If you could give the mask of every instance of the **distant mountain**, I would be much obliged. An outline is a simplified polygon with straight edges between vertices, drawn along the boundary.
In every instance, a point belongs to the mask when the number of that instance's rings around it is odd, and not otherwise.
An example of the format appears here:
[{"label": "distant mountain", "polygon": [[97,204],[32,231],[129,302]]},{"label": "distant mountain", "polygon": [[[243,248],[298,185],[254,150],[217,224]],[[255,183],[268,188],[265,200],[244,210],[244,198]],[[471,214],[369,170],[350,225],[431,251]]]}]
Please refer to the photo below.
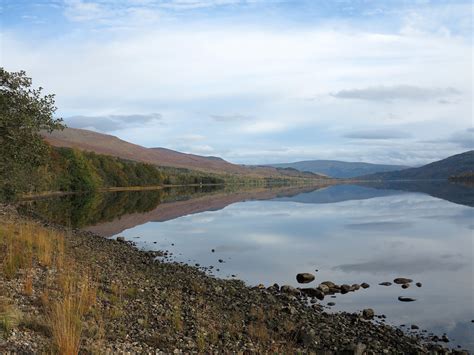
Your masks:
[{"label": "distant mountain", "polygon": [[398,171],[378,173],[359,177],[360,179],[367,180],[420,180],[447,179],[453,176],[474,172],[474,149],[460,154],[454,155],[442,160],[438,161],[416,168],[411,168]]},{"label": "distant mountain", "polygon": [[[228,162],[221,158],[210,156],[209,157],[183,153],[165,148],[148,148],[127,142],[114,136],[87,130],[70,128],[65,128],[64,130],[51,133],[43,133],[43,136],[48,143],[54,146],[61,147],[76,148],[81,150],[90,151],[100,154],[115,156],[123,159],[143,162],[159,166],[181,168],[217,173],[233,174],[260,177],[273,177],[292,176],[308,177],[307,174],[286,173],[275,168],[269,167],[248,167]],[[310,177],[317,178],[325,178],[314,174]]]},{"label": "distant mountain", "polygon": [[360,162],[348,162],[332,160],[310,160],[306,161],[302,161],[291,163],[282,163],[265,165],[280,168],[292,168],[303,172],[305,171],[324,175],[337,178],[349,178],[381,172],[394,171],[408,168],[408,166],[375,164]]}]

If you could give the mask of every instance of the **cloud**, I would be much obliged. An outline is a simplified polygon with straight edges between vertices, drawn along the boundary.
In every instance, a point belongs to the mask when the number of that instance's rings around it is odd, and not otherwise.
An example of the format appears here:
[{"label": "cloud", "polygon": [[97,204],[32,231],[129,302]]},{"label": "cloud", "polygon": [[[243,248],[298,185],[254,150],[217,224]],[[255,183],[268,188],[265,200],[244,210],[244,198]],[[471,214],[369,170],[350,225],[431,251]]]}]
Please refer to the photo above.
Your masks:
[{"label": "cloud", "polygon": [[381,140],[409,138],[411,135],[405,132],[401,131],[397,131],[385,129],[378,130],[363,130],[346,133],[343,137],[347,138],[356,139],[377,139]]},{"label": "cloud", "polygon": [[342,99],[352,99],[372,101],[410,100],[411,101],[424,101],[441,98],[454,95],[459,95],[462,93],[458,90],[450,87],[442,88],[426,88],[408,85],[397,85],[393,86],[377,86],[360,89],[352,89],[344,90],[331,94],[331,96]]},{"label": "cloud", "polygon": [[334,267],[335,270],[340,270],[346,272],[365,272],[374,274],[387,273],[412,274],[417,274],[429,271],[456,271],[467,265],[466,261],[461,261],[458,257],[454,259],[447,258],[427,257],[415,257],[412,259],[399,259],[395,260],[391,257],[358,263],[349,264],[345,264]]},{"label": "cloud", "polygon": [[220,115],[213,114],[209,116],[214,120],[218,122],[235,122],[244,121],[252,119],[252,116],[244,115],[240,114]]},{"label": "cloud", "polygon": [[120,115],[90,116],[74,116],[65,119],[65,123],[69,126],[75,128],[79,128],[90,129],[103,132],[107,132],[114,131],[126,128],[139,127],[144,127],[145,125],[154,121],[158,121],[162,119],[161,113],[152,113],[150,114],[142,114]]},{"label": "cloud", "polygon": [[454,132],[448,140],[448,142],[454,143],[458,145],[463,148],[470,149],[474,149],[474,128],[468,128],[462,131]]},{"label": "cloud", "polygon": [[358,223],[348,224],[344,225],[345,228],[353,230],[378,231],[376,232],[385,231],[398,230],[404,228],[409,228],[414,224],[410,222],[401,222],[385,221],[380,222],[376,222]]}]

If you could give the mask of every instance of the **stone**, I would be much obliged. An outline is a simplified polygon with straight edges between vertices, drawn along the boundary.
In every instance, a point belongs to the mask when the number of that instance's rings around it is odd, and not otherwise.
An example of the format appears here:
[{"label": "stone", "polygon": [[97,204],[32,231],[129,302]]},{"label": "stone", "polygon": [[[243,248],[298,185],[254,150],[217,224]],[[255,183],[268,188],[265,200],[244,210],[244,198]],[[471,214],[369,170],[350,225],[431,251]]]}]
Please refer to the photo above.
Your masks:
[{"label": "stone", "polygon": [[419,328],[417,325],[413,324],[411,326],[412,331],[413,330],[418,330]]},{"label": "stone", "polygon": [[328,302],[328,304],[326,305],[331,306],[335,306],[335,302]]},{"label": "stone", "polygon": [[373,309],[369,308],[362,310],[362,316],[363,318],[368,320],[373,319],[375,314]]},{"label": "stone", "polygon": [[324,281],[320,284],[323,284],[329,287],[330,288],[338,288],[336,287],[337,285],[330,281]]},{"label": "stone", "polygon": [[416,299],[408,297],[399,296],[398,299],[399,301],[404,302],[411,302],[416,301]]},{"label": "stone", "polygon": [[364,289],[366,289],[370,287],[370,285],[369,284],[364,282],[364,284],[363,282],[360,286]]},{"label": "stone", "polygon": [[342,286],[341,284],[340,291],[341,289],[341,294],[345,294],[351,291],[351,287],[349,285],[345,284],[343,284]]},{"label": "stone", "polygon": [[319,290],[325,294],[329,293],[330,292],[330,288],[325,284],[320,284],[318,287]]},{"label": "stone", "polygon": [[310,297],[315,297],[320,300],[323,300],[325,296],[323,292],[320,290],[316,288],[305,288],[301,289],[301,291],[302,293]]},{"label": "stone", "polygon": [[296,275],[296,279],[298,283],[308,283],[312,282],[315,278],[316,277],[312,274],[308,273],[300,273]]},{"label": "stone", "polygon": [[405,289],[409,288],[410,284],[406,283],[407,284],[403,284],[401,287],[404,289]]},{"label": "stone", "polygon": [[422,283],[421,282],[417,282],[416,285],[418,287],[422,287]]},{"label": "stone", "polygon": [[121,236],[119,236],[115,239],[119,242],[125,242],[125,240],[126,242],[125,237]]},{"label": "stone", "polygon": [[414,280],[407,278],[397,278],[392,281],[396,284],[407,284],[412,282]]},{"label": "stone", "polygon": [[379,285],[386,286],[390,286],[393,284],[390,282],[382,282],[380,283],[379,284]]},{"label": "stone", "polygon": [[301,292],[297,289],[289,285],[283,285],[280,290],[283,293],[295,295],[299,295],[300,293]]}]

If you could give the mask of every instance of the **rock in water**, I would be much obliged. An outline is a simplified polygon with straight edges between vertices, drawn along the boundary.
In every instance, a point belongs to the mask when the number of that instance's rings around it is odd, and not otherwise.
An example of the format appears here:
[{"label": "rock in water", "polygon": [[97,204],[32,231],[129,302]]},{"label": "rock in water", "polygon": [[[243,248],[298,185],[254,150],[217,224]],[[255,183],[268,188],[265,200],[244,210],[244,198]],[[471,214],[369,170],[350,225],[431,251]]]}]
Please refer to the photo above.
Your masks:
[{"label": "rock in water", "polygon": [[418,287],[422,287],[422,283],[421,282],[417,282],[416,285]]},{"label": "rock in water", "polygon": [[304,288],[300,290],[306,295],[310,297],[315,297],[319,300],[323,300],[325,296],[325,294],[320,290],[316,288]]},{"label": "rock in water", "polygon": [[417,300],[409,297],[407,297],[399,296],[398,299],[399,301],[404,302],[412,302]]},{"label": "rock in water", "polygon": [[393,284],[390,282],[382,282],[380,283],[379,284],[379,285],[386,286],[390,286]]},{"label": "rock in water", "polygon": [[318,287],[319,290],[325,294],[329,293],[330,292],[330,288],[325,284],[320,284]]},{"label": "rock in water", "polygon": [[413,281],[412,279],[404,278],[397,278],[392,281],[396,284],[407,284],[412,282]]},{"label": "rock in water", "polygon": [[330,306],[334,306],[335,304],[335,302],[328,302],[328,304],[326,305]]},{"label": "rock in water", "polygon": [[121,236],[119,236],[115,239],[119,242],[125,242],[125,237]]},{"label": "rock in water", "polygon": [[330,281],[324,281],[320,284],[323,284],[329,287],[330,288],[336,288],[337,285]]},{"label": "rock in water", "polygon": [[370,320],[368,319],[373,319],[374,317],[374,310],[370,308],[366,309],[365,308],[362,312],[362,317],[365,319]]},{"label": "rock in water", "polygon": [[406,283],[407,284],[403,284],[401,287],[404,289],[405,289],[409,288],[410,284]]},{"label": "rock in water", "polygon": [[300,273],[296,275],[297,282],[300,283],[308,283],[312,282],[315,278],[316,277],[312,274],[308,273]]},{"label": "rock in water", "polygon": [[345,284],[341,285],[341,294],[345,294],[351,291],[351,286],[347,285],[348,284]]},{"label": "rock in water", "polygon": [[371,286],[369,284],[364,282],[364,284],[363,282],[360,286],[365,289],[369,288]]}]

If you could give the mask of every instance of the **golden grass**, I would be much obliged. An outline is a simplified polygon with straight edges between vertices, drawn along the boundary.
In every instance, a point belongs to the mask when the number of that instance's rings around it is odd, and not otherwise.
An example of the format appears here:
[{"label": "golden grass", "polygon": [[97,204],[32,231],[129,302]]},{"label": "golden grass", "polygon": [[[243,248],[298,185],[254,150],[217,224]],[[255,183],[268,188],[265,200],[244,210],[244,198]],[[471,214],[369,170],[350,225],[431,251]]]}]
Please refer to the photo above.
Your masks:
[{"label": "golden grass", "polygon": [[10,331],[18,326],[22,318],[22,312],[8,300],[4,298],[0,298],[0,330],[9,333]]},{"label": "golden grass", "polygon": [[[33,296],[33,266],[35,265],[53,272],[51,277],[48,276],[44,282],[44,288],[40,295],[41,302],[46,315],[46,323],[52,336],[52,341],[58,353],[66,355],[78,354],[80,346],[84,319],[96,302],[97,292],[96,284],[86,272],[79,270],[73,259],[67,257],[65,250],[64,234],[43,227],[35,223],[25,222],[19,224],[7,223],[0,225],[0,271],[7,280],[12,279],[24,274],[23,293],[27,296]],[[21,321],[21,312],[11,304],[5,301],[0,303],[0,328],[7,332],[19,325]]]},{"label": "golden grass", "polygon": [[31,270],[29,271],[27,271],[27,272],[23,286],[23,293],[27,296],[31,296],[33,293],[33,278]]}]

